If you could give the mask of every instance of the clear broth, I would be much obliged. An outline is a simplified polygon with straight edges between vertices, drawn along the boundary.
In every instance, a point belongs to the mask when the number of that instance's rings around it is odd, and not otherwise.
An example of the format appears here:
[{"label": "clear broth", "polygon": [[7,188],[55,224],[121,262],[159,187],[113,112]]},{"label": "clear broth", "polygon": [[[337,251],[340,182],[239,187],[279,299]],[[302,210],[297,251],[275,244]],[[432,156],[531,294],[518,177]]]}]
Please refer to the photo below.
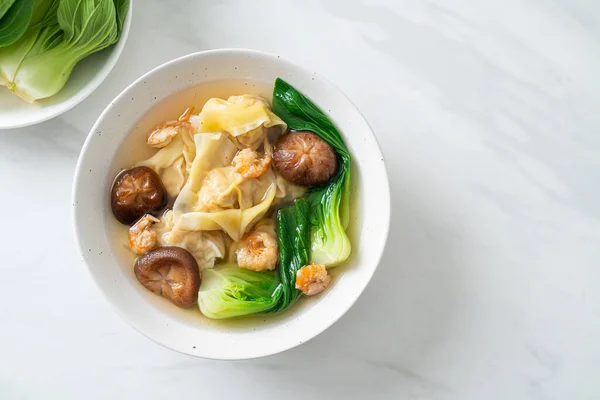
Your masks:
[{"label": "clear broth", "polygon": [[[152,156],[157,151],[146,145],[147,134],[163,121],[175,119],[180,116],[185,109],[191,106],[195,107],[194,113],[198,113],[210,98],[216,97],[225,99],[232,95],[249,94],[257,94],[272,102],[272,83],[252,82],[240,80],[228,80],[226,81],[216,81],[183,90],[154,105],[139,119],[121,144],[113,160],[113,169],[118,171],[131,168],[136,163]],[[182,309],[144,289],[133,275],[133,267],[136,257],[127,246],[127,228],[115,221],[107,227],[107,234],[115,255],[119,262],[122,271],[139,293],[162,312],[170,317],[184,322],[195,327],[219,329],[227,331],[267,328],[278,323],[283,319],[288,318],[290,313],[311,307],[314,302],[318,301],[319,295],[311,298],[304,297],[296,304],[280,313],[272,315],[258,315],[222,320],[212,320],[202,315],[197,306]],[[355,164],[352,164],[350,211],[350,223],[348,229],[348,234],[352,244],[357,243],[360,227],[358,212],[359,197],[358,192],[359,182]],[[343,271],[347,265],[354,265],[352,261],[355,256],[353,252],[346,263],[329,271],[333,278],[332,287],[340,281]]]}]

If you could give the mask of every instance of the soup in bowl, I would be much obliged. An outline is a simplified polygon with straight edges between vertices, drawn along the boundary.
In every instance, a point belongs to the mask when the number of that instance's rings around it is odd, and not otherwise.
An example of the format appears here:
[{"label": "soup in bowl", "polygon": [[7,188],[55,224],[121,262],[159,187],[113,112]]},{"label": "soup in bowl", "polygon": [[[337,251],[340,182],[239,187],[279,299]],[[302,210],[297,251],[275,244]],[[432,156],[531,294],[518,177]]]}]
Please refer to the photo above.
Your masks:
[{"label": "soup in bowl", "polygon": [[309,340],[330,326],[354,303],[374,273],[384,248],[389,222],[389,190],[384,163],[373,133],[354,105],[338,90],[320,76],[273,55],[247,50],[220,50],[193,54],[160,66],[134,82],[110,104],[97,121],[82,150],[74,185],[74,213],[76,234],[84,260],[98,285],[125,320],[152,340],[178,351],[207,358],[236,359],[259,357],[283,351]]}]

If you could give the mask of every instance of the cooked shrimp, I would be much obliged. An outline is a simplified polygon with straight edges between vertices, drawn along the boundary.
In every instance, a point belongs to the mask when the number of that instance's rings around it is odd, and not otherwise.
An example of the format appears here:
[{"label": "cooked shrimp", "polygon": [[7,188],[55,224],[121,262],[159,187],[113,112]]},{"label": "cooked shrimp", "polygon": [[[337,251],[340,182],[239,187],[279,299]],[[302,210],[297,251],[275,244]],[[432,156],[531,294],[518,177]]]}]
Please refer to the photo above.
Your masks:
[{"label": "cooked shrimp", "polygon": [[243,178],[257,178],[267,171],[271,164],[272,158],[270,154],[265,154],[263,157],[259,157],[258,153],[248,148],[246,148],[237,153],[233,160],[233,164],[235,171],[242,175]]},{"label": "cooked shrimp", "polygon": [[152,132],[150,134],[147,140],[147,144],[152,147],[157,148],[161,148],[166,147],[179,132],[180,127],[176,126],[167,126],[162,128],[158,128]]},{"label": "cooked shrimp", "polygon": [[324,265],[316,264],[311,264],[303,267],[297,271],[296,278],[295,287],[303,292],[304,294],[309,296],[317,294],[323,291],[328,286],[331,281],[331,278],[328,274]]},{"label": "cooked shrimp", "polygon": [[167,146],[180,131],[181,128],[184,127],[190,130],[193,130],[189,120],[194,110],[194,107],[189,107],[177,120],[167,121],[162,123],[158,126],[148,135],[147,144],[152,147],[158,148],[162,148]]},{"label": "cooked shrimp", "polygon": [[255,271],[263,271],[275,269],[278,259],[278,247],[274,235],[261,231],[254,231],[244,236],[240,242],[236,254],[239,267]]},{"label": "cooked shrimp", "polygon": [[148,214],[146,214],[131,227],[130,227],[128,235],[129,241],[129,245],[132,251],[137,254],[143,254],[153,249],[156,245],[157,235],[155,231],[151,228],[154,223],[160,222],[160,220]]}]

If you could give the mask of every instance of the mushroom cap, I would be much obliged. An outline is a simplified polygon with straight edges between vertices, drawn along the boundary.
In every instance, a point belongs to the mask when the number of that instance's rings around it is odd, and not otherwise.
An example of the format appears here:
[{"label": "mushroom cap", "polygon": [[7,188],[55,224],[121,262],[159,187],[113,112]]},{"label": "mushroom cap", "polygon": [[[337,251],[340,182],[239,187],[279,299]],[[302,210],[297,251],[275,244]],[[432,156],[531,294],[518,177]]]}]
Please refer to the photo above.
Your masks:
[{"label": "mushroom cap", "polygon": [[337,156],[333,148],[324,140],[314,133],[309,131],[295,131],[283,135],[277,139],[273,156],[273,164],[275,168],[285,180],[294,184],[307,187],[325,184],[334,176],[337,170],[338,164]]},{"label": "mushroom cap", "polygon": [[192,255],[186,250],[182,248],[173,246],[167,246],[163,247],[159,247],[139,257],[135,262],[134,271],[136,277],[141,284],[147,289],[158,295],[164,297],[177,306],[184,308],[193,305],[197,300],[201,279],[198,264]]},{"label": "mushroom cap", "polygon": [[163,184],[157,173],[148,167],[135,167],[135,168],[123,171],[116,177],[111,190],[111,207],[113,214],[118,221],[129,226],[144,215],[150,212],[159,210],[164,207],[167,201],[167,195]]}]

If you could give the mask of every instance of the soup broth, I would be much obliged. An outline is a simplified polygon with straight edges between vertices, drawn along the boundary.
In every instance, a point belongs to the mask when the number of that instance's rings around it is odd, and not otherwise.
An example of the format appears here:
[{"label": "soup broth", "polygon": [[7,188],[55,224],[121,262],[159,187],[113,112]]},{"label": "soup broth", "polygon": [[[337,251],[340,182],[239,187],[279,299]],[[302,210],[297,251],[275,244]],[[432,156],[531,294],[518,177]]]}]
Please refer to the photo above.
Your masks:
[{"label": "soup broth", "polygon": [[[273,87],[272,82],[252,82],[240,80],[230,80],[216,82],[188,88],[154,105],[137,121],[123,141],[112,163],[114,175],[120,170],[129,169],[137,163],[150,157],[158,151],[146,144],[147,134],[163,121],[177,119],[187,107],[194,106],[196,115],[210,98],[226,99],[232,95],[250,94],[259,95],[271,102]],[[295,304],[284,312],[276,314],[250,316],[220,320],[209,319],[202,314],[196,305],[184,309],[175,306],[165,299],[146,290],[137,280],[133,272],[133,267],[136,257],[128,248],[128,227],[112,220],[106,230],[113,252],[118,260],[121,271],[131,283],[132,287],[152,305],[161,311],[167,319],[172,318],[201,329],[214,329],[226,331],[237,329],[267,329],[296,314],[305,312],[318,302],[319,296],[308,297],[304,296]],[[347,232],[351,243],[356,243],[360,229],[358,212],[359,192],[359,174],[352,163],[351,177],[350,222]],[[338,284],[343,278],[343,271],[348,266],[355,266],[352,253],[350,257],[342,266],[328,270],[333,279],[331,286]]]}]

